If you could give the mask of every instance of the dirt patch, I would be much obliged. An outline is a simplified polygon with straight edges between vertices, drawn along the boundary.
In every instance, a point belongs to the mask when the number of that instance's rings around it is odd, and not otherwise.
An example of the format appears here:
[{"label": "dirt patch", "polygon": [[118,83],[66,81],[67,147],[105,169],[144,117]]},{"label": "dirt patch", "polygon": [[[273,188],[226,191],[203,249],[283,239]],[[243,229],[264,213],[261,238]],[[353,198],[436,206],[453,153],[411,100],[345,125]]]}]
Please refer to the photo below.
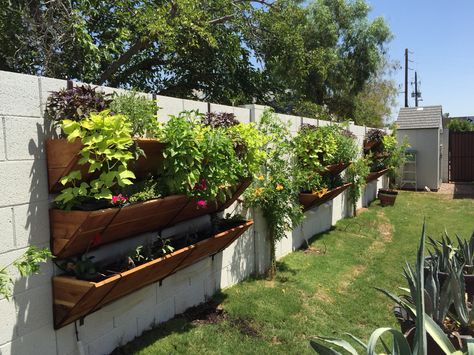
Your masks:
[{"label": "dirt patch", "polygon": [[312,298],[318,300],[322,301],[325,303],[333,303],[334,301],[329,295],[327,291],[322,288],[318,288],[315,292]]},{"label": "dirt patch", "polygon": [[215,324],[223,321],[228,318],[228,316],[220,305],[212,301],[210,301],[188,309],[183,313],[183,317],[190,322],[195,325],[204,324]]},{"label": "dirt patch", "polygon": [[365,271],[366,267],[367,266],[361,265],[354,265],[348,273],[344,274],[342,279],[340,280],[338,285],[337,288],[339,292],[345,292],[353,281],[361,274]]},{"label": "dirt patch", "polygon": [[385,215],[383,211],[380,211],[376,214],[379,218],[379,222],[377,226],[377,228],[384,242],[390,242],[392,241],[393,233],[393,226]]},{"label": "dirt patch", "polygon": [[313,246],[310,246],[303,250],[303,252],[306,254],[321,255],[322,255],[326,254],[327,250],[327,248],[326,247],[322,248],[318,248]]},{"label": "dirt patch", "polygon": [[440,189],[435,193],[456,199],[459,198],[474,198],[474,183],[470,183],[468,182],[464,183],[460,182],[454,183],[442,183]]},{"label": "dirt patch", "polygon": [[365,212],[369,210],[369,209],[365,207],[361,207],[363,208],[356,209],[356,215],[360,215],[360,214]]}]

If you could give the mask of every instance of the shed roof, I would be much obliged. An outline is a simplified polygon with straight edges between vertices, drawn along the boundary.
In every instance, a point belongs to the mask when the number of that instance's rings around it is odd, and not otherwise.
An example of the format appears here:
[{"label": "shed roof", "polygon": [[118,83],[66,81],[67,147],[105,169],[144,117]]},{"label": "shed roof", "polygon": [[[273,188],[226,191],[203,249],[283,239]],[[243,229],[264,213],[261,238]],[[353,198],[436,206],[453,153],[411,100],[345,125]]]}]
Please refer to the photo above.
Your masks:
[{"label": "shed roof", "polygon": [[442,127],[442,105],[433,106],[402,108],[400,109],[397,121],[398,129],[417,129],[434,128],[438,128]]}]

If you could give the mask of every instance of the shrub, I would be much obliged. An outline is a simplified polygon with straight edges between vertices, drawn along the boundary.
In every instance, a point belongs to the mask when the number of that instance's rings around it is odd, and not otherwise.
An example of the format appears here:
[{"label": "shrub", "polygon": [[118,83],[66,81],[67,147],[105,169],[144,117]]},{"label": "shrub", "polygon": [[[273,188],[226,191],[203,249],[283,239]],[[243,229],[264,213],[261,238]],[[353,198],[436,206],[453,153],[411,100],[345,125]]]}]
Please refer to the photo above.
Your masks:
[{"label": "shrub", "polygon": [[447,127],[450,130],[454,132],[465,132],[474,131],[474,124],[467,120],[461,119],[452,119],[449,123]]},{"label": "shrub", "polygon": [[201,120],[204,125],[209,126],[213,128],[228,128],[239,124],[239,121],[235,117],[234,113],[218,112],[219,113],[213,112],[209,112],[203,116],[202,116]]},{"label": "shrub", "polygon": [[155,100],[150,100],[146,97],[135,92],[129,92],[124,94],[116,94],[110,106],[111,111],[112,113],[125,115],[131,123],[132,127],[132,136],[137,137],[156,137],[159,133],[160,125],[157,120],[157,112],[158,108]]},{"label": "shrub", "polygon": [[108,109],[111,102],[111,95],[100,92],[88,85],[83,85],[81,86],[77,86],[70,89],[63,89],[59,91],[53,91],[48,98],[46,105],[46,113],[49,119],[53,121],[55,125],[59,125],[62,120],[67,119],[73,121],[79,121],[88,117],[92,112],[99,112]]}]

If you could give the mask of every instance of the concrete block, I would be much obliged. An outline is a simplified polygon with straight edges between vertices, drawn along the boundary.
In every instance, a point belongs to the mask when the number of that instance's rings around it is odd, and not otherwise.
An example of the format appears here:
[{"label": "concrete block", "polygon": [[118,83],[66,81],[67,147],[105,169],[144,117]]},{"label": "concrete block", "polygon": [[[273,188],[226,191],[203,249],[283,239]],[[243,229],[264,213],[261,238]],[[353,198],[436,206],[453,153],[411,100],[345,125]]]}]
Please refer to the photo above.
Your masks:
[{"label": "concrete block", "polygon": [[6,160],[6,145],[5,136],[4,119],[1,115],[0,117],[0,161],[2,161]]},{"label": "concrete block", "polygon": [[13,207],[15,226],[15,244],[17,248],[27,247],[29,245],[41,245],[49,242],[50,238],[49,221],[49,203],[45,201],[34,203],[21,205]]},{"label": "concrete block", "polygon": [[198,101],[183,99],[183,110],[187,111],[196,110],[203,114],[207,113],[208,107],[208,103],[206,102]]},{"label": "concrete block", "polygon": [[42,354],[56,354],[56,339],[54,329],[50,326],[35,329],[33,332],[17,338],[11,342],[0,346],[0,354],[5,355]]},{"label": "concrete block", "polygon": [[90,342],[85,343],[85,347],[86,347],[89,355],[104,355],[109,354],[116,348],[120,346],[125,344],[127,341],[125,337],[122,337],[121,331],[117,329],[114,330]]},{"label": "concrete block", "polygon": [[318,125],[321,126],[326,126],[331,124],[331,122],[329,121],[322,120],[318,120]]},{"label": "concrete block", "polygon": [[303,123],[306,124],[310,124],[316,126],[320,125],[319,124],[318,119],[313,118],[309,118],[303,117]]},{"label": "concrete block", "polygon": [[220,267],[230,266],[231,272],[239,279],[243,279],[251,275],[254,271],[254,252],[253,231],[252,227],[227,248],[221,252],[222,257],[218,259],[215,256],[214,263],[217,268],[220,264]]},{"label": "concrete block", "polygon": [[184,110],[184,104],[182,99],[158,95],[157,98],[157,105],[161,108],[158,112],[158,117],[159,121],[165,122],[169,120],[169,115],[173,115],[177,116],[181,112]]},{"label": "concrete block", "polygon": [[0,209],[0,228],[3,236],[0,241],[0,251],[4,252],[13,249],[15,246],[15,239],[13,221],[13,207],[5,207]]},{"label": "concrete block", "polygon": [[4,122],[5,132],[6,158],[9,160],[22,160],[45,159],[45,154],[44,141],[46,137],[43,126],[43,119],[41,118],[24,117],[16,116],[7,116],[3,118]]},{"label": "concrete block", "polygon": [[281,120],[289,125],[289,129],[294,133],[298,131],[301,125],[301,122],[302,118],[297,116],[288,115],[282,114],[278,114],[278,116]]},{"label": "concrete block", "polygon": [[36,76],[0,71],[0,115],[12,115],[21,116],[40,117],[39,81]]},{"label": "concrete block", "polygon": [[175,314],[179,314],[185,311],[186,309],[199,304],[205,301],[205,295],[203,281],[202,283],[202,278],[197,277],[192,279],[190,283],[186,284],[182,284],[176,291],[174,299],[175,303]]},{"label": "concrete block", "polygon": [[251,113],[249,109],[245,108],[237,107],[233,107],[234,113],[236,117],[240,122],[245,123],[249,123],[251,118]]},{"label": "concrete block", "polygon": [[21,336],[34,331],[42,327],[49,326],[52,328],[53,322],[53,316],[51,307],[52,303],[52,289],[50,284],[45,284],[44,287],[39,287],[28,290],[19,294],[14,296],[17,309],[17,318],[16,316],[18,333]]},{"label": "concrete block", "polygon": [[218,104],[212,103],[210,105],[210,111],[213,112],[232,113],[234,113],[234,107],[232,106]]},{"label": "concrete block", "polygon": [[174,317],[175,316],[174,307],[174,299],[175,298],[172,297],[165,299],[160,299],[160,301],[154,308],[154,317],[156,324],[158,324],[166,321]]},{"label": "concrete block", "polygon": [[56,79],[52,78],[44,77],[39,77],[39,88],[40,104],[41,116],[45,118],[45,109],[48,97],[50,96],[53,91],[59,91],[62,89],[67,87],[67,80]]},{"label": "concrete block", "polygon": [[2,204],[5,206],[17,204],[21,204],[48,200],[46,160],[35,160],[33,161],[20,161],[10,162],[8,161],[0,162],[0,196],[2,196]]},{"label": "concrete block", "polygon": [[4,344],[12,341],[18,337],[17,325],[16,312],[15,302],[12,300],[0,299],[0,324],[2,325],[0,328],[0,344]]},{"label": "concrete block", "polygon": [[[57,354],[74,354],[77,350],[77,345],[76,340],[75,329],[74,324],[70,324],[66,326],[59,329],[55,331],[56,335],[57,350]],[[79,333],[79,339],[81,339],[81,333]]]},{"label": "concrete block", "polygon": [[88,344],[95,340],[100,338],[109,333],[114,329],[114,313],[106,309],[111,306],[109,305],[89,315],[84,318],[84,324],[80,326],[78,322],[78,327],[79,337],[83,343]]}]

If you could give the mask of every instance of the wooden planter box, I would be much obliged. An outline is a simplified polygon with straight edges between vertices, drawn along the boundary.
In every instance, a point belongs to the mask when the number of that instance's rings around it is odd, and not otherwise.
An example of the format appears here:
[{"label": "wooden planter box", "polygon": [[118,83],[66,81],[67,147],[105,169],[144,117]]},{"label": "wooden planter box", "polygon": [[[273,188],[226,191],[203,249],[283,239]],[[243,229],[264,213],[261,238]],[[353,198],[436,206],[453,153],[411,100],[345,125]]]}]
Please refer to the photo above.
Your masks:
[{"label": "wooden planter box", "polygon": [[363,148],[365,152],[367,152],[371,150],[371,149],[380,145],[382,143],[379,141],[366,141],[364,140],[363,144]]},{"label": "wooden planter box", "polygon": [[225,209],[237,199],[251,183],[251,179],[244,179],[239,185],[235,187],[232,196],[223,203],[214,205],[210,204],[208,208],[198,208],[195,199],[191,199],[184,195],[174,195],[163,198],[146,201],[119,208],[110,208],[93,211],[66,211],[58,209],[50,209],[51,246],[52,252],[58,259],[65,258],[84,253],[90,246],[96,236],[100,235],[100,245],[109,243],[146,232],[160,230],[182,221],[194,218]]},{"label": "wooden planter box", "polygon": [[318,194],[306,193],[299,193],[299,200],[300,204],[304,207],[304,211],[306,211],[322,204],[335,198],[336,197],[353,184],[351,183],[347,183],[331,190],[327,191],[324,195],[320,196]]},{"label": "wooden planter box", "polygon": [[321,174],[330,174],[334,176],[338,175],[339,174],[347,168],[352,162],[346,162],[348,163],[342,162],[340,163],[326,166],[324,170],[324,171],[321,172]]},{"label": "wooden planter box", "polygon": [[387,168],[379,171],[370,173],[365,179],[367,183],[371,182],[377,179],[386,173],[389,169]]},{"label": "wooden planter box", "polygon": [[[68,142],[67,139],[52,139],[46,141],[47,168],[48,172],[48,184],[50,193],[60,192],[65,187],[60,183],[60,179],[75,170],[80,170],[84,181],[88,181],[94,177],[93,175],[88,173],[89,165],[78,165],[79,153],[83,146],[79,138],[72,142]],[[145,153],[146,157],[141,156],[138,160],[131,165],[130,169],[135,172],[136,178],[142,178],[146,177],[148,173],[154,173],[160,169],[163,158],[162,152],[164,148],[165,144],[153,139],[136,139],[137,144]]]},{"label": "wooden planter box", "polygon": [[99,282],[94,282],[79,280],[70,276],[53,276],[54,322],[55,329],[60,328],[93,312],[107,304],[152,283],[162,280],[175,272],[188,266],[208,256],[212,256],[223,250],[246,231],[254,222],[249,221],[236,227],[184,248],[178,250],[165,256],[146,263],[127,271],[119,273]]}]

